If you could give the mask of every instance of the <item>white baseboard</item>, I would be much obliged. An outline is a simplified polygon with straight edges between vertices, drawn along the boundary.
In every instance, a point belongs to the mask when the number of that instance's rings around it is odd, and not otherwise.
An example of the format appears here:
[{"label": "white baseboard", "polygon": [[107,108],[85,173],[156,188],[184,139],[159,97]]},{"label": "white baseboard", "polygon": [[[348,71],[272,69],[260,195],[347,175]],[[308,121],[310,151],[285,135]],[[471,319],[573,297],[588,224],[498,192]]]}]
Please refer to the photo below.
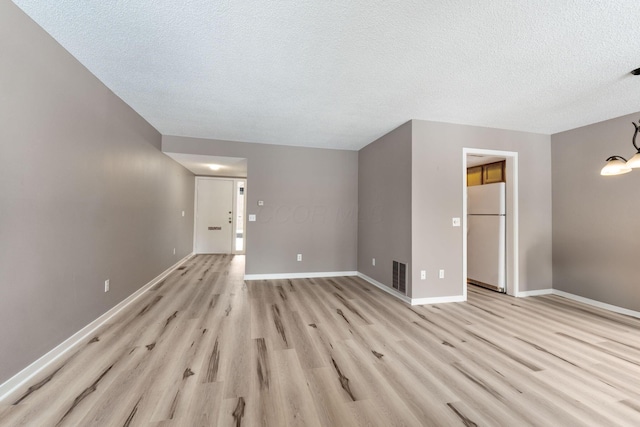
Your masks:
[{"label": "white baseboard", "polygon": [[541,290],[523,291],[517,293],[516,297],[526,297],[537,296],[548,295],[553,293],[553,289],[543,289]]},{"label": "white baseboard", "polygon": [[605,303],[577,295],[555,289],[553,289],[551,294],[556,295],[579,302],[599,308],[626,315],[638,318],[640,318],[640,312]]},{"label": "white baseboard", "polygon": [[368,282],[376,287],[389,294],[407,303],[411,304],[411,298],[407,296],[400,293],[394,289],[379,282],[362,273],[357,272],[357,276]]},{"label": "white baseboard", "polygon": [[463,295],[455,296],[428,298],[413,299],[400,293],[394,289],[379,282],[366,275],[356,271],[343,271],[339,272],[325,272],[303,273],[260,274],[246,274],[243,280],[272,280],[289,279],[312,278],[334,277],[355,276],[359,277],[387,293],[411,305],[419,305],[443,303],[465,301]]},{"label": "white baseboard", "polygon": [[245,274],[244,280],[269,280],[292,279],[317,278],[333,277],[350,276],[354,276],[358,275],[356,271],[340,271],[338,272],[320,272],[298,273],[290,273],[268,274]]},{"label": "white baseboard", "polygon": [[97,329],[130,304],[140,297],[146,291],[169,275],[169,274],[195,254],[191,253],[166,270],[158,276],[112,308],[41,357],[19,372],[4,383],[0,385],[0,402],[17,389],[78,344],[82,342],[89,336],[94,333]]},{"label": "white baseboard", "polygon": [[444,303],[457,302],[461,302],[466,300],[463,295],[455,296],[438,297],[428,298],[419,298],[413,299],[400,293],[394,289],[381,283],[362,273],[358,272],[357,275],[361,278],[385,292],[413,306],[416,305],[423,305]]},{"label": "white baseboard", "polygon": [[446,303],[459,302],[463,302],[467,299],[462,295],[453,295],[455,296],[435,297],[421,298],[411,299],[411,305],[425,305]]}]

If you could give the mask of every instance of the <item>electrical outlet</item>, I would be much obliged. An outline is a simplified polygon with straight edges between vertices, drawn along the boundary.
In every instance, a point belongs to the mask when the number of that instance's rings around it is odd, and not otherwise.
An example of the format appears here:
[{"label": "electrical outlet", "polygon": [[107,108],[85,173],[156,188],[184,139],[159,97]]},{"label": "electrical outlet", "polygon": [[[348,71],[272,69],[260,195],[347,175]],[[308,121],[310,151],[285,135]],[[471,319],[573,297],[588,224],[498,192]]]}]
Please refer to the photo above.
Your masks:
[{"label": "electrical outlet", "polygon": [[110,288],[110,281],[108,278],[106,281],[105,279],[104,286],[104,292],[109,292]]},{"label": "electrical outlet", "polygon": [[297,261],[302,261],[302,254],[297,254]]},{"label": "electrical outlet", "polygon": [[177,254],[176,253],[176,248],[173,248],[173,255]]},{"label": "electrical outlet", "polygon": [[263,200],[259,200],[258,202],[258,206],[264,206],[264,202]]},{"label": "electrical outlet", "polygon": [[452,218],[452,226],[455,227],[460,227],[461,223],[460,218],[456,217]]},{"label": "electrical outlet", "polygon": [[440,269],[439,272],[439,278],[442,279],[445,277],[445,271],[444,269]]},{"label": "electrical outlet", "polygon": [[426,270],[421,270],[420,275],[421,280],[425,280],[426,278]]},{"label": "electrical outlet", "polygon": [[375,266],[376,264],[376,259],[374,258],[372,258],[372,265]]}]

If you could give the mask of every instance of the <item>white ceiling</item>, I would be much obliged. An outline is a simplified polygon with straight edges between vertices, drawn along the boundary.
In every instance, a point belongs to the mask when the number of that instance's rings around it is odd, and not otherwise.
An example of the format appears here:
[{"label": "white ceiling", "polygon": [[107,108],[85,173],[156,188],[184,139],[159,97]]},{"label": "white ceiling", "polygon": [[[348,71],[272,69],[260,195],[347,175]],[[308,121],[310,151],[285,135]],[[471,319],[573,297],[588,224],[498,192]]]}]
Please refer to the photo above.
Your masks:
[{"label": "white ceiling", "polygon": [[[226,157],[177,153],[166,152],[164,153],[198,176],[209,176],[228,177],[247,178],[247,158]],[[221,167],[214,171],[208,166],[215,165]]]},{"label": "white ceiling", "polygon": [[207,0],[98,0],[13,0],[101,80],[163,134],[304,146],[358,149],[411,118],[469,124],[550,134],[630,113],[640,110],[640,78],[628,74],[640,65],[640,33],[638,0],[500,0],[476,2],[468,0],[349,0],[345,1],[291,0],[217,1]]}]

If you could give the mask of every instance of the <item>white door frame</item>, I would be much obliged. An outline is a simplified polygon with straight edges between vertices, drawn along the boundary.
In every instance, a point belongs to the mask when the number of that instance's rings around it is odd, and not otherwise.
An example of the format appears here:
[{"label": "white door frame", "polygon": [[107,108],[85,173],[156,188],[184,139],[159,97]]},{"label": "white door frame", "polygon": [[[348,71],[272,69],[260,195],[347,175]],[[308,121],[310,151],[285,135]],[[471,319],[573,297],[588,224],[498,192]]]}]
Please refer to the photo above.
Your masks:
[{"label": "white door frame", "polygon": [[[232,250],[233,254],[246,254],[247,237],[246,239],[247,231],[247,178],[244,179],[235,179],[234,186],[234,198],[233,202],[234,204],[233,217],[234,235],[233,233]],[[244,190],[243,223],[243,251],[236,251],[236,241],[237,237],[236,233],[237,229],[237,213],[234,209],[237,207],[238,187],[238,182],[242,182],[240,181],[244,182]]]},{"label": "white door frame", "polygon": [[243,233],[244,243],[243,247],[246,251],[246,218],[247,184],[247,179],[225,178],[221,177],[217,177],[195,176],[194,209],[194,218],[193,241],[193,253],[197,255],[196,248],[196,228],[198,208],[197,204],[198,196],[198,181],[204,180],[231,181],[233,186],[232,209],[232,224],[231,247],[231,254],[243,254],[245,251],[236,251],[235,247],[237,215],[236,209],[237,201],[237,183],[240,181],[244,181],[245,185],[245,204],[245,215],[243,215]]},{"label": "white door frame", "polygon": [[462,190],[463,208],[463,228],[462,232],[463,238],[463,298],[467,301],[467,154],[474,154],[504,157],[506,161],[506,194],[506,207],[507,223],[506,227],[507,239],[506,247],[507,255],[506,265],[507,271],[506,277],[507,281],[506,294],[513,296],[519,296],[519,243],[518,190],[518,152],[505,151],[471,148],[463,148],[462,157],[463,186]]}]

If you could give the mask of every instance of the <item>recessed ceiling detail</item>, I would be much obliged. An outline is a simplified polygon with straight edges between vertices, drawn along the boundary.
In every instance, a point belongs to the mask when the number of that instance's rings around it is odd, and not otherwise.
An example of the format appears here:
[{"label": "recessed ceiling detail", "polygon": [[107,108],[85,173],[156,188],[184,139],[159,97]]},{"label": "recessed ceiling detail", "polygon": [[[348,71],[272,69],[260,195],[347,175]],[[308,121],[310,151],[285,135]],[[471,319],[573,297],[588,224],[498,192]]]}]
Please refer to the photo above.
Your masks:
[{"label": "recessed ceiling detail", "polygon": [[213,176],[226,177],[247,178],[247,158],[224,157],[204,155],[164,152],[164,153],[198,176]]},{"label": "recessed ceiling detail", "polygon": [[637,0],[563,2],[558,0],[470,2],[466,0],[398,1],[275,1],[268,0],[221,2],[199,0],[187,2],[159,1],[13,0],[102,81],[163,134],[266,143],[348,149],[358,149],[411,118],[451,122],[550,134],[638,111],[640,85],[628,72],[636,66],[640,44],[640,27],[637,23]]}]

